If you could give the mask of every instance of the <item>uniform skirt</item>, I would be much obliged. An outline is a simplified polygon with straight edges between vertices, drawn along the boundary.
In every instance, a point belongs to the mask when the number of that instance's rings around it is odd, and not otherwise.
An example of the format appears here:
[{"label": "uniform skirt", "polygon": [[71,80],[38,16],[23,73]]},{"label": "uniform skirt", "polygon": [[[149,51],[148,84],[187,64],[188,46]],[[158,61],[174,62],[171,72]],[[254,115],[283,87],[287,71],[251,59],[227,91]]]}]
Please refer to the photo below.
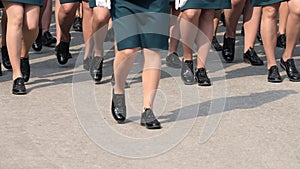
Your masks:
[{"label": "uniform skirt", "polygon": [[117,46],[118,50],[130,49],[139,47],[157,50],[157,49],[168,50],[169,14],[169,2],[165,0],[145,0],[141,1],[133,0],[111,0],[111,14],[113,21],[113,26],[115,33],[115,37],[117,41]]},{"label": "uniform skirt", "polygon": [[272,4],[285,1],[286,0],[252,0],[251,3],[252,6],[263,6]]},{"label": "uniform skirt", "polygon": [[4,1],[10,2],[14,2],[26,4],[34,5],[39,6],[43,6],[43,0],[6,0]]},{"label": "uniform skirt", "polygon": [[185,5],[181,8],[180,7],[181,11],[188,9],[230,9],[231,7],[231,0],[188,0]]}]

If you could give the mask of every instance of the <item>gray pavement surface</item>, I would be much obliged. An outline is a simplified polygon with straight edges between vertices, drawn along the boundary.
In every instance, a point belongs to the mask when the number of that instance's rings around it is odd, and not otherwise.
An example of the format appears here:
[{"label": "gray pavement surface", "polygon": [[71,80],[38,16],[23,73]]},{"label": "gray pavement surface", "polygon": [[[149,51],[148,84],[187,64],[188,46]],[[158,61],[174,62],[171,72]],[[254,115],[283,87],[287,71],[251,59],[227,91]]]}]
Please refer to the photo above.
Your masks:
[{"label": "gray pavement surface", "polygon": [[[300,83],[293,83],[288,80],[284,71],[280,69],[285,81],[280,84],[272,84],[267,82],[267,66],[255,67],[242,63],[243,37],[238,34],[235,62],[228,64],[212,51],[207,65],[208,73],[213,83],[213,87],[184,86],[180,80],[180,69],[173,69],[165,66],[165,54],[163,58],[163,71],[155,106],[155,112],[164,127],[160,130],[150,131],[139,125],[140,113],[142,109],[142,88],[140,75],[142,58],[138,57],[135,66],[128,79],[130,86],[126,91],[128,111],[128,119],[125,124],[117,124],[110,115],[111,88],[110,80],[112,71],[113,51],[109,51],[105,59],[104,68],[104,76],[101,84],[94,84],[89,75],[82,67],[82,50],[84,46],[81,33],[72,31],[71,51],[74,57],[64,66],[58,65],[53,48],[44,47],[41,52],[30,51],[31,78],[26,86],[29,92],[26,96],[15,96],[11,94],[12,81],[11,76],[11,71],[3,70],[3,75],[0,80],[0,169],[24,168],[53,169],[151,169],[155,168],[176,169],[300,169],[300,163]],[[266,64],[266,59],[261,45],[257,43],[256,50]],[[298,45],[295,55],[296,64],[300,70],[300,49]],[[217,36],[221,43],[224,29],[221,25]],[[276,52],[278,62],[284,49],[277,48]],[[106,42],[106,49],[113,45],[109,42]],[[55,34],[54,23],[50,30]]]}]

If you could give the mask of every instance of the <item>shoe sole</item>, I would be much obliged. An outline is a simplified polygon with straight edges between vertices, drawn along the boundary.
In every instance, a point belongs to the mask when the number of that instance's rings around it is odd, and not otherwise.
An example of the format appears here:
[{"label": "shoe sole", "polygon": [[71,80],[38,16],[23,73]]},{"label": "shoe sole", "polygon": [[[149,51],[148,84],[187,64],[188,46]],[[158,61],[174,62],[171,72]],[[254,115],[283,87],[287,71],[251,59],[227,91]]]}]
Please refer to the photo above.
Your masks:
[{"label": "shoe sole", "polygon": [[268,78],[268,82],[273,83],[281,83],[283,81],[278,79],[276,80],[269,80]]},{"label": "shoe sole", "polygon": [[265,64],[252,64],[248,59],[244,59],[244,63],[251,64],[249,65],[256,66],[263,66]]},{"label": "shoe sole", "polygon": [[24,95],[28,93],[26,92],[17,92],[13,91],[12,93],[15,95]]},{"label": "shoe sole", "polygon": [[146,127],[148,129],[161,129],[163,127],[159,126],[156,126],[152,127],[146,126],[146,124],[141,122],[140,125]]}]

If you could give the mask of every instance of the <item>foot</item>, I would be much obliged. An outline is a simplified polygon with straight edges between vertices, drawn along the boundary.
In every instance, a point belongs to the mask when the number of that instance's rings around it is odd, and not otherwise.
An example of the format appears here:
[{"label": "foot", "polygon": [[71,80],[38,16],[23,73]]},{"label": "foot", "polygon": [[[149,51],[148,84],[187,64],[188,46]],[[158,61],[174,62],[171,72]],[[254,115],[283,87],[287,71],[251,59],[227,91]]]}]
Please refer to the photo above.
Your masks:
[{"label": "foot", "polygon": [[57,39],[54,37],[52,35],[49,31],[48,31],[44,32],[44,33],[42,37],[42,43],[43,45],[49,47],[53,47],[51,46],[57,42]]},{"label": "foot", "polygon": [[212,43],[212,45],[216,51],[221,51],[223,48],[219,43],[216,37],[217,36],[213,36]]},{"label": "foot", "polygon": [[42,49],[42,40],[43,42],[42,37],[42,29],[39,29],[39,32],[37,37],[35,41],[32,45],[32,48],[36,51],[41,51]]},{"label": "foot", "polygon": [[70,52],[69,51],[70,42],[66,42],[60,41],[60,42],[56,47],[55,49],[57,58],[59,64],[63,65],[67,63],[68,61],[68,59],[72,58],[72,56]]},{"label": "foot", "polygon": [[152,110],[150,108],[146,108],[144,112],[141,115],[141,120],[140,124],[143,126],[146,126],[146,128],[151,129],[160,129],[161,127],[160,123],[155,117]]},{"label": "foot", "polygon": [[211,82],[207,75],[206,69],[204,68],[200,68],[196,70],[195,74],[195,78],[198,83],[199,86],[211,86]]},{"label": "foot", "polygon": [[235,51],[235,39],[233,38],[226,37],[226,33],[224,36],[224,42],[223,46],[222,55],[224,59],[227,63],[231,63],[234,59]]},{"label": "foot", "polygon": [[277,42],[276,46],[282,48],[286,48],[286,35],[284,34],[280,34],[277,38]]},{"label": "foot", "polygon": [[291,58],[284,62],[283,58],[281,58],[280,63],[281,67],[285,70],[290,81],[295,82],[300,82],[300,74],[295,65],[294,59],[292,58]]},{"label": "foot", "polygon": [[166,65],[170,67],[177,68],[181,68],[181,62],[177,53],[175,52],[174,52],[170,54],[166,57]]},{"label": "foot", "polygon": [[98,56],[94,56],[96,57],[93,57],[91,64],[90,72],[92,77],[96,83],[99,83],[101,81],[102,77],[103,60],[103,57]]},{"label": "foot", "polygon": [[82,32],[82,18],[78,17],[76,17],[73,24],[73,29],[76,31]]},{"label": "foot", "polygon": [[184,84],[189,85],[191,85],[195,83],[194,73],[193,68],[194,70],[193,65],[193,60],[188,60],[184,61],[184,59],[182,59],[181,74],[181,78],[184,83]]},{"label": "foot", "polygon": [[126,117],[126,109],[125,98],[125,94],[114,94],[114,90],[113,92],[113,96],[111,108],[112,115],[115,120],[119,123],[123,123],[125,121]]},{"label": "foot", "polygon": [[26,90],[24,82],[24,79],[20,77],[20,78],[15,79],[13,82],[13,84],[12,93],[16,95],[22,95],[26,94]]},{"label": "foot", "polygon": [[28,57],[26,58],[21,58],[21,70],[23,77],[24,81],[27,82],[29,81],[30,75],[30,66],[29,59]]},{"label": "foot", "polygon": [[259,66],[264,65],[263,61],[259,58],[257,54],[253,48],[249,48],[246,53],[245,52],[243,56],[244,58],[244,62],[247,63],[248,63],[254,66]]},{"label": "foot", "polygon": [[279,73],[278,67],[275,65],[271,67],[268,71],[268,82],[274,83],[278,83],[282,82],[282,79]]},{"label": "foot", "polygon": [[12,68],[12,66],[9,59],[9,54],[8,53],[7,46],[2,46],[1,50],[2,58],[3,65],[6,69],[11,70]]}]

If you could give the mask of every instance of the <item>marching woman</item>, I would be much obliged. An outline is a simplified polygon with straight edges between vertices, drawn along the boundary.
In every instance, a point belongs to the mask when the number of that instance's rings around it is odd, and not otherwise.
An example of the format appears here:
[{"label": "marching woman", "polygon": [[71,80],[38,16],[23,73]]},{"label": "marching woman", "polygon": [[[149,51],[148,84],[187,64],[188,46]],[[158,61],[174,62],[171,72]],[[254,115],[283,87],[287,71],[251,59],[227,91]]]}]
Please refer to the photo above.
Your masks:
[{"label": "marching woman", "polygon": [[[181,71],[181,78],[184,84],[190,85],[195,83],[195,78],[199,86],[210,86],[211,84],[210,80],[207,75],[205,65],[206,59],[208,55],[209,50],[211,46],[210,44],[213,37],[213,32],[214,30],[213,25],[213,21],[215,9],[222,9],[231,7],[231,0],[189,0],[180,8],[182,12],[180,24],[181,36],[183,43],[184,54],[182,62]],[[198,53],[197,60],[196,71],[194,76],[193,55],[192,47],[196,39],[197,41]],[[197,29],[193,28],[194,25]],[[205,37],[202,37],[204,33]],[[201,32],[197,31],[200,30]]]},{"label": "marching woman", "polygon": [[[264,49],[266,54],[268,65],[268,82],[276,83],[283,82],[281,77],[276,63],[275,54],[275,50],[277,38],[277,16],[280,2],[284,0],[253,0],[252,3],[253,6],[262,6],[262,12],[261,31]],[[287,25],[286,29],[287,39],[287,48],[280,61],[280,65],[286,70],[289,80],[295,82],[300,82],[300,75],[295,65],[293,58],[292,58],[295,46],[299,38],[299,34],[300,24],[299,25],[300,17],[300,5],[298,0],[288,0],[288,5],[290,13],[288,17]]]},{"label": "marching woman", "polygon": [[13,85],[12,94],[26,94],[26,90],[24,82],[28,82],[30,74],[30,69],[28,56],[29,50],[36,38],[38,33],[38,25],[40,8],[43,4],[43,0],[5,0],[3,2],[6,12],[8,21],[7,26],[7,35],[6,33],[8,51],[13,71]]},{"label": "marching woman", "polygon": [[124,89],[126,78],[130,71],[134,62],[135,57],[139,49],[141,49],[144,56],[144,63],[142,76],[143,94],[144,101],[143,104],[143,112],[141,115],[141,125],[149,129],[157,129],[161,128],[160,122],[155,117],[152,108],[157,88],[160,80],[161,64],[160,50],[168,50],[168,37],[164,34],[168,34],[169,26],[169,1],[165,0],[146,0],[142,1],[124,0],[112,0],[111,7],[111,12],[116,38],[116,44],[117,46],[114,63],[114,70],[115,84],[113,87],[113,94],[111,110],[114,118],[117,122],[122,123],[126,118],[125,90]]}]

